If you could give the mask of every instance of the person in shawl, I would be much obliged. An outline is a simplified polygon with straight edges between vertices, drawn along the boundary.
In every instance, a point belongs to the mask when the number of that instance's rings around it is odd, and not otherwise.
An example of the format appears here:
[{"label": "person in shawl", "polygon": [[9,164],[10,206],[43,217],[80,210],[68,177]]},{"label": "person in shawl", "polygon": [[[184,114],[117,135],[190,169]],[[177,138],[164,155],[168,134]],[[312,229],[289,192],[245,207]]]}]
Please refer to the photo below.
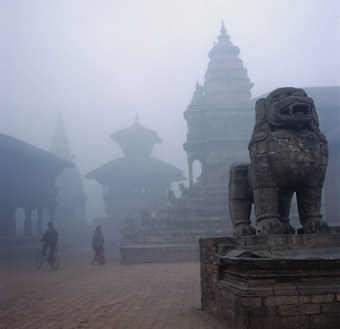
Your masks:
[{"label": "person in shawl", "polygon": [[105,263],[106,261],[104,255],[104,238],[101,230],[101,226],[97,226],[93,235],[92,242],[92,246],[94,250],[95,254],[92,261],[92,265],[96,264],[94,263],[96,262],[100,265],[106,264]]}]

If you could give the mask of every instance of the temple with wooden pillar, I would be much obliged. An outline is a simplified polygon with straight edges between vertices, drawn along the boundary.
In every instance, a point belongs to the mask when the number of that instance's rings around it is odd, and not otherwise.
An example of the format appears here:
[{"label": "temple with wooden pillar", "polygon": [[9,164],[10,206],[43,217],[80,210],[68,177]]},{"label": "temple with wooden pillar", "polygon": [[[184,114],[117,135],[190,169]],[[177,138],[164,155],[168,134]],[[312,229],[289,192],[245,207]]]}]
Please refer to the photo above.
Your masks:
[{"label": "temple with wooden pillar", "polygon": [[68,161],[14,137],[0,133],[0,236],[2,239],[7,238],[13,238],[17,236],[17,209],[23,209],[25,214],[23,236],[28,237],[35,235],[41,236],[45,227],[43,227],[43,218],[47,217],[47,221],[53,221],[55,211],[57,207],[56,199],[58,192],[55,183],[57,178],[65,168],[69,168],[74,166],[72,162]]}]

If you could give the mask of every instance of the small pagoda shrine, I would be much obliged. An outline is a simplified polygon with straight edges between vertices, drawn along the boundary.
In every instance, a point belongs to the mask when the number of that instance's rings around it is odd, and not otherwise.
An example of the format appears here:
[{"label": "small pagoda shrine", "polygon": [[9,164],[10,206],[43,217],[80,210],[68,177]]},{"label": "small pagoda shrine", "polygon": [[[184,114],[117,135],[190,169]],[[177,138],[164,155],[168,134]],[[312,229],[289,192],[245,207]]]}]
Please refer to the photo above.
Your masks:
[{"label": "small pagoda shrine", "polygon": [[106,213],[109,220],[117,225],[119,229],[122,229],[126,223],[131,223],[142,211],[150,214],[155,211],[156,206],[168,202],[168,194],[170,190],[172,182],[185,180],[182,171],[171,165],[151,156],[154,145],[162,142],[157,133],[157,132],[142,126],[136,116],[134,124],[131,127],[112,133],[110,137],[120,146],[125,156],[117,158],[88,173],[85,177],[89,179],[95,179],[98,183],[103,185],[103,197],[106,207]]}]

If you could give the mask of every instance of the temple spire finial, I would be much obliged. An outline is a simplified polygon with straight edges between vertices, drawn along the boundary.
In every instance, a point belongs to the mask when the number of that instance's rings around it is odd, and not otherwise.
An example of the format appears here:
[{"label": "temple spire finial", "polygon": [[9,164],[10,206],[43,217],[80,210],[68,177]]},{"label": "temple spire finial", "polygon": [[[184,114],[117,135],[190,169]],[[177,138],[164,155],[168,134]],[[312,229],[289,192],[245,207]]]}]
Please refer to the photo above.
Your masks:
[{"label": "temple spire finial", "polygon": [[221,22],[221,31],[220,29],[221,35],[225,35],[226,33],[226,29],[224,23],[223,19]]},{"label": "temple spire finial", "polygon": [[136,113],[135,118],[134,126],[139,126],[140,125],[139,120],[138,113],[137,115]]},{"label": "temple spire finial", "polygon": [[69,146],[69,141],[66,132],[61,111],[57,111],[57,121],[55,129],[53,134],[51,140],[50,152],[67,160],[73,161],[73,156],[71,153]]}]

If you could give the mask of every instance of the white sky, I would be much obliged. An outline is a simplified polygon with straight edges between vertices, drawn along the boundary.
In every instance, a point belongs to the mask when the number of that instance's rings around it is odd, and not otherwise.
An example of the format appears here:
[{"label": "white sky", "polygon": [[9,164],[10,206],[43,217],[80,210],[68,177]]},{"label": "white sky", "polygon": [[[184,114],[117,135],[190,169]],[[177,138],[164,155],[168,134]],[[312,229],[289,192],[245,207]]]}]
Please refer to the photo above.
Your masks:
[{"label": "white sky", "polygon": [[110,0],[0,0],[0,130],[6,133],[48,150],[56,123],[58,110],[62,113],[71,148],[78,168],[84,174],[121,155],[119,148],[108,136],[113,132],[131,126],[137,113],[142,125],[158,132],[164,143],[155,147],[154,156],[170,163],[187,172],[186,155],[182,146],[186,138],[187,129],[183,114],[191,99],[197,80],[202,84],[209,60],[208,55],[219,34],[222,19],[233,43],[240,48],[240,56],[254,85],[253,98],[278,87],[289,86],[306,87],[340,85],[339,74],[340,43],[339,24],[340,1],[332,0]]}]

